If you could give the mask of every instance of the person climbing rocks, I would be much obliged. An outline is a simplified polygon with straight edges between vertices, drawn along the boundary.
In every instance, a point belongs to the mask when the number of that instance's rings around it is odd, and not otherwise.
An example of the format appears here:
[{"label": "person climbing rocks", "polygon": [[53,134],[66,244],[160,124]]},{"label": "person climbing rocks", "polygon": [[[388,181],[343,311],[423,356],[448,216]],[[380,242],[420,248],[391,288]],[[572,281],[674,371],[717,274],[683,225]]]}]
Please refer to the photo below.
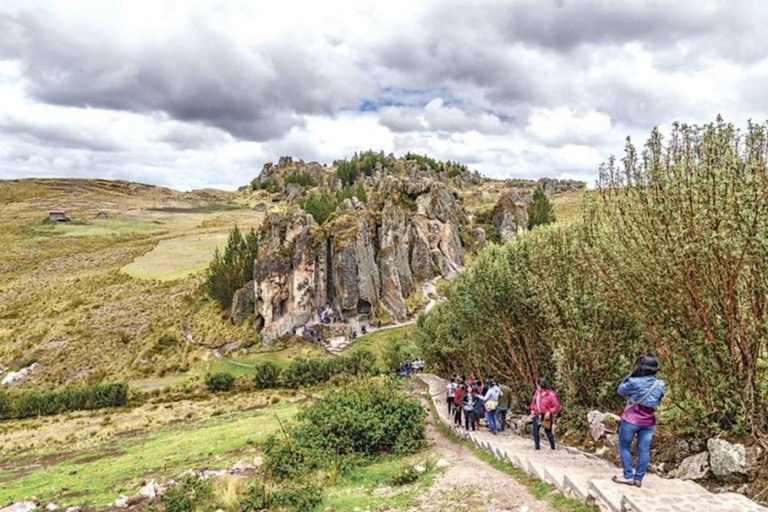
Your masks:
[{"label": "person climbing rocks", "polygon": [[506,419],[508,411],[511,406],[511,389],[506,384],[506,380],[500,377],[499,382],[499,388],[501,393],[496,410],[496,424],[499,432],[504,432],[506,425]]},{"label": "person climbing rocks", "polygon": [[454,398],[456,391],[457,386],[455,378],[452,378],[450,382],[446,388],[446,399],[448,410],[448,416],[451,417],[453,410]]},{"label": "person climbing rocks", "polygon": [[496,409],[501,395],[501,391],[498,385],[490,378],[486,379],[486,393],[481,397],[484,404],[486,421],[493,435],[498,435],[495,413],[496,415]]},{"label": "person climbing rocks", "polygon": [[537,388],[534,394],[531,404],[530,409],[532,417],[532,425],[535,449],[540,451],[540,429],[543,427],[552,450],[556,450],[554,434],[555,416],[560,412],[561,406],[558,397],[547,380],[541,377],[537,383]]},{"label": "person climbing rocks", "polygon": [[466,392],[466,388],[464,384],[460,382],[456,387],[454,395],[452,399],[454,406],[454,425],[461,428],[461,417],[463,406],[463,399]]},{"label": "person climbing rocks", "polygon": [[[631,372],[620,384],[618,388],[618,394],[627,399],[627,404],[622,414],[619,429],[619,450],[622,462],[623,472],[622,477],[612,477],[615,483],[630,485],[641,487],[650,459],[650,448],[656,425],[655,409],[659,404],[665,393],[665,382],[656,378],[659,368],[657,358],[650,354],[645,354],[638,358]],[[637,465],[633,469],[633,456],[631,448],[634,437],[637,437]]]}]

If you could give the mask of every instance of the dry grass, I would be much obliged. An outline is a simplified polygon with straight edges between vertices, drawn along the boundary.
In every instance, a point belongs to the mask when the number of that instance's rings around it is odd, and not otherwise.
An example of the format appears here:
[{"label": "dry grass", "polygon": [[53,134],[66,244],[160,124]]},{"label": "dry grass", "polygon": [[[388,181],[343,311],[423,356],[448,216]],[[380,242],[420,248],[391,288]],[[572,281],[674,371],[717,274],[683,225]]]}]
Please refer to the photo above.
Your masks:
[{"label": "dry grass", "polygon": [[[43,368],[30,376],[28,383],[54,387],[66,383],[162,376],[186,370],[203,362],[209,354],[205,349],[186,343],[184,325],[187,318],[196,344],[213,347],[235,340],[254,341],[255,333],[246,325],[235,327],[222,319],[222,312],[212,305],[200,288],[200,271],[205,268],[204,256],[212,252],[210,240],[221,241],[235,221],[242,227],[258,224],[264,216],[230,203],[240,197],[233,193],[203,191],[186,193],[122,182],[72,180],[23,180],[0,182],[0,245],[3,255],[0,265],[0,366],[14,370],[38,360]],[[63,226],[42,224],[48,209],[62,207],[76,223]],[[120,271],[138,259],[140,270],[153,279],[136,279]],[[107,211],[108,219],[96,219],[99,211]],[[207,239],[197,243],[195,236]],[[156,262],[156,268],[145,259]]]}]

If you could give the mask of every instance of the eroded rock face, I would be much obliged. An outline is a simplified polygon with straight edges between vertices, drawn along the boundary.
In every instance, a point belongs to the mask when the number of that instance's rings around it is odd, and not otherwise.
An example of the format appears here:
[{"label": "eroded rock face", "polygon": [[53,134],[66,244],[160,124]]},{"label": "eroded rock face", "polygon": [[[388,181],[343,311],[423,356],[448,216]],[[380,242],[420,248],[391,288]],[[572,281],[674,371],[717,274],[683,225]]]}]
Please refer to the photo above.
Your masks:
[{"label": "eroded rock face", "polygon": [[528,215],[526,205],[515,191],[509,191],[502,195],[494,208],[493,219],[493,225],[499,235],[501,241],[505,242],[514,238],[518,231],[527,229],[528,225]]},{"label": "eroded rock face", "polygon": [[696,480],[706,477],[709,472],[710,467],[709,462],[709,453],[705,451],[695,455],[685,458],[678,467],[674,473],[675,478],[691,480]]},{"label": "eroded rock face", "polygon": [[380,312],[395,320],[407,317],[406,299],[419,289],[418,284],[440,275],[452,277],[463,264],[464,252],[461,235],[468,221],[459,197],[444,184],[417,176],[411,180],[385,176],[366,206],[356,199],[346,199],[322,228],[308,215],[297,208],[292,213],[268,215],[260,232],[259,256],[254,266],[253,295],[238,291],[233,304],[233,317],[241,317],[242,304],[250,300],[254,303],[254,326],[261,331],[264,343],[293,332],[297,328],[317,320],[329,307],[347,319],[360,314],[375,316]]}]

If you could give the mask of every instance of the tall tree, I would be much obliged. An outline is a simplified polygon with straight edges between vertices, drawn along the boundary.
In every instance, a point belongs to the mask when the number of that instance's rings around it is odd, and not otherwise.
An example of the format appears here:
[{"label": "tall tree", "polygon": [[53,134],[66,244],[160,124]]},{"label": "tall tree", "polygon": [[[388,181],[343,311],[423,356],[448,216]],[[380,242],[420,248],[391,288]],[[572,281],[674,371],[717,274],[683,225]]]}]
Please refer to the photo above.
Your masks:
[{"label": "tall tree", "polygon": [[528,229],[531,229],[536,226],[549,224],[554,222],[555,218],[552,205],[549,199],[546,195],[541,184],[538,184],[534,192],[532,200],[528,208],[528,215],[529,219],[528,224]]},{"label": "tall tree", "polygon": [[224,308],[230,308],[234,293],[253,278],[253,264],[258,252],[258,238],[253,228],[244,236],[236,226],[231,231],[223,254],[217,249],[208,270],[205,283],[208,294]]}]

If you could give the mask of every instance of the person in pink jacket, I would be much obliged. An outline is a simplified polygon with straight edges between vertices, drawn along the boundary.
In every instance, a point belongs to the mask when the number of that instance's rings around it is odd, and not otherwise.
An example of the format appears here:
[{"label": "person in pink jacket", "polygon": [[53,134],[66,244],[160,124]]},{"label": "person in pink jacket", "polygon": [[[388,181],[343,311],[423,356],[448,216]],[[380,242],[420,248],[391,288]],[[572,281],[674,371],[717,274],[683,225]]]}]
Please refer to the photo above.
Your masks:
[{"label": "person in pink jacket", "polygon": [[555,451],[554,427],[555,415],[560,412],[561,408],[559,400],[556,394],[552,389],[550,384],[545,379],[541,378],[538,382],[530,408],[532,419],[533,435],[536,450],[540,450],[540,429],[543,427],[550,444],[551,449]]}]

